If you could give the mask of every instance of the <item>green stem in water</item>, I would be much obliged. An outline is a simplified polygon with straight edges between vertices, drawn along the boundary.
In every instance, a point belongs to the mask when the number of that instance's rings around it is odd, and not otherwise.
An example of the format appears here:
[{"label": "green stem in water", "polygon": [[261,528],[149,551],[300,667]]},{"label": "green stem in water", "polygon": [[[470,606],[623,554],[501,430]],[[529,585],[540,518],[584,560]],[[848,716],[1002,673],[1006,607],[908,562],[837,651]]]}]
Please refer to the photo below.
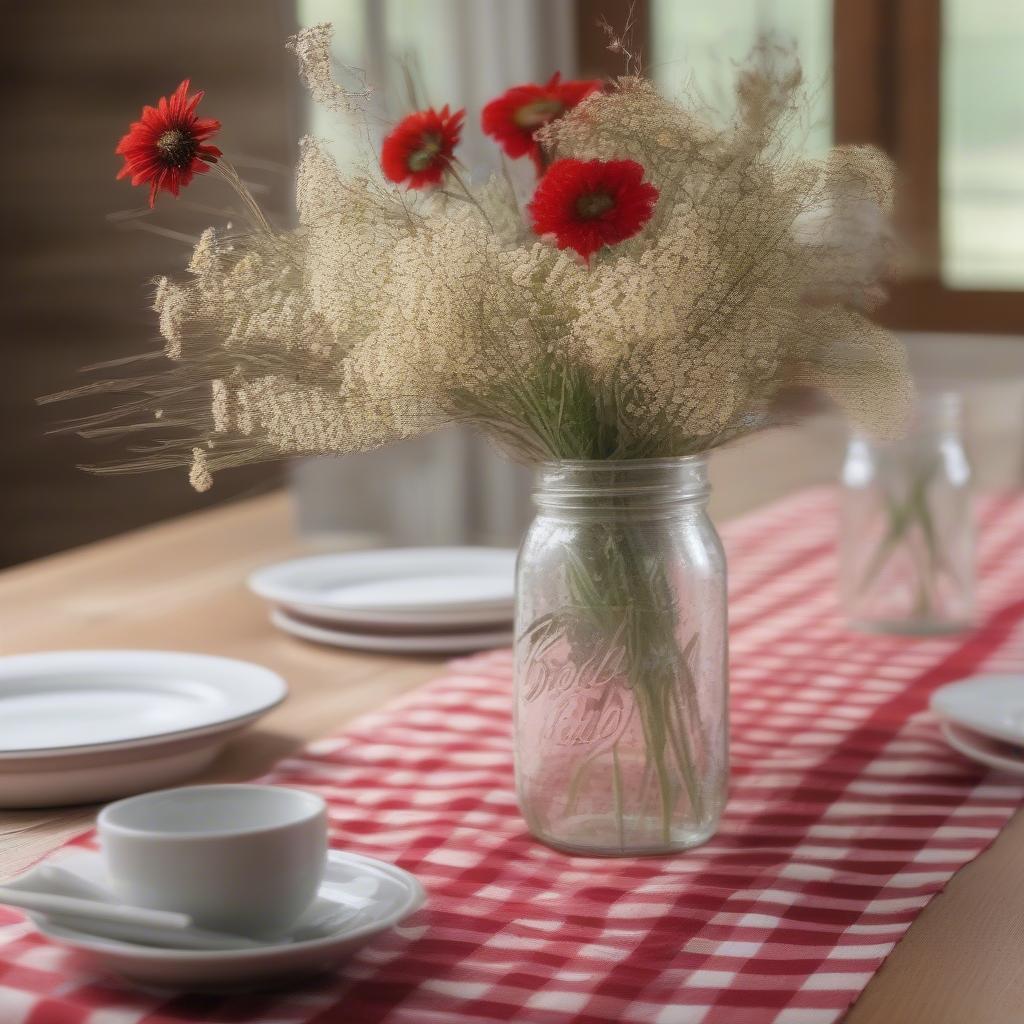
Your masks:
[{"label": "green stem in water", "polygon": [[[636,698],[639,706],[648,757],[653,764],[659,786],[659,794],[661,829],[661,840],[667,845],[671,837],[671,815],[673,803],[673,793],[665,755],[665,738],[662,730],[658,729],[659,715],[653,714],[651,706],[646,706],[649,698],[647,689],[642,687],[636,693],[644,695]],[[656,735],[661,730],[661,736]]]},{"label": "green stem in water", "polygon": [[876,549],[871,561],[861,580],[858,590],[860,594],[865,594],[885,565],[893,551],[915,522],[920,522],[922,515],[927,516],[927,490],[938,469],[938,463],[932,463],[914,480],[905,502],[889,494],[885,495],[886,509],[889,520],[889,526],[886,534]]},{"label": "green stem in water", "polygon": [[[575,606],[582,611],[585,622],[596,635],[621,638],[624,674],[641,722],[648,765],[657,782],[662,842],[670,843],[673,811],[679,792],[670,766],[677,765],[692,813],[700,822],[705,814],[686,722],[686,708],[697,711],[696,684],[688,663],[698,639],[696,634],[681,652],[677,642],[677,602],[660,565],[647,569],[647,560],[628,535],[628,525],[618,530],[612,525],[600,531],[594,559],[588,560],[568,548],[569,581]],[[589,754],[574,770],[567,795],[566,814],[573,814],[593,760],[608,752],[606,747]],[[613,763],[618,763],[618,750],[613,751]],[[624,821],[618,821],[619,829],[624,833]],[[616,814],[624,813],[618,801]]]},{"label": "green stem in water", "polygon": [[[935,596],[937,583],[945,575],[957,587],[963,586],[955,560],[944,551],[929,502],[929,489],[942,465],[941,460],[934,459],[929,461],[913,479],[904,500],[884,488],[882,492],[889,522],[887,531],[876,549],[861,579],[857,592],[861,597],[867,593],[899,545],[905,544],[912,564],[915,594],[913,613],[918,619],[927,620],[936,614]],[[920,544],[915,542],[915,531],[920,534]]]},{"label": "green stem in water", "polygon": [[[697,708],[696,684],[689,666],[689,659],[697,644],[698,636],[694,635],[682,652],[678,649],[675,632],[677,623],[676,600],[660,569],[647,582],[640,578],[639,585],[634,587],[634,595],[638,603],[632,608],[643,608],[645,597],[653,619],[650,630],[642,631],[638,620],[633,654],[628,662],[631,666],[639,663],[645,651],[654,652],[669,663],[670,670],[662,683],[663,695],[675,695],[677,706],[682,704],[676,687],[682,686],[687,690],[688,706],[695,712]],[[698,821],[703,820],[703,802],[694,770],[694,761],[685,722],[686,717],[681,705],[678,727],[664,700],[658,719],[671,738],[669,743],[676,755],[692,810]],[[635,569],[642,564],[642,557],[627,536],[623,545],[629,549],[629,560]],[[634,675],[634,686],[646,684],[643,671]],[[658,771],[659,780],[668,777],[666,772]],[[675,796],[662,791],[663,807],[665,798]],[[658,755],[664,760],[663,746]]]},{"label": "green stem in water", "polygon": [[[666,703],[673,705],[665,709],[664,716],[668,726],[670,744],[675,755],[695,816],[699,822],[703,820],[703,802],[699,784],[695,772],[695,768],[686,729],[686,714],[678,688],[673,686],[666,689]],[[696,685],[689,670],[688,664],[684,658],[683,663],[690,693],[695,695]],[[696,645],[698,637],[696,633],[685,650],[689,651]]]}]

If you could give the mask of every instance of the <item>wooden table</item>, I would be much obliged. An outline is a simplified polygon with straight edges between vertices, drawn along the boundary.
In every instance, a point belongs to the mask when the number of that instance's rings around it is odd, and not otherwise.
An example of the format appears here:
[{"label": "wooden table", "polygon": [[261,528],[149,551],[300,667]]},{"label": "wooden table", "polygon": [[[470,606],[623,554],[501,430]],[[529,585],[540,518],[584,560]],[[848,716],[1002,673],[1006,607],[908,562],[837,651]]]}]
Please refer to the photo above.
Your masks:
[{"label": "wooden table", "polygon": [[[304,549],[293,537],[286,497],[274,495],[188,517],[0,574],[0,655],[47,649],[130,647],[199,651],[254,660],[281,673],[291,685],[291,697],[254,729],[234,740],[203,780],[239,780],[258,774],[304,741],[336,729],[351,718],[428,679],[438,671],[439,659],[372,656],[319,648],[287,638],[269,627],[264,607],[244,588],[244,578],[253,567]],[[964,869],[924,911],[850,1013],[847,1024],[1017,1024],[1024,1019],[1024,968],[1024,816],[1018,814],[989,850]],[[90,823],[96,808],[0,812],[0,881]]]}]

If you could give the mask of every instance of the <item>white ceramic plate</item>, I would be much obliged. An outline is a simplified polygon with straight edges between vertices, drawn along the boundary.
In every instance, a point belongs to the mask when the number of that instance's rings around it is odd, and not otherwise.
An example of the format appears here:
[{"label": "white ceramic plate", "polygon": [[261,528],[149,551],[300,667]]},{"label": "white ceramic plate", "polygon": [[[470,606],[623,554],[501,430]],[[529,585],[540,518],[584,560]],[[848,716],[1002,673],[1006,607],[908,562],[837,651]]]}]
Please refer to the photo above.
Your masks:
[{"label": "white ceramic plate", "polygon": [[948,684],[936,690],[932,695],[930,703],[933,712],[941,718],[966,727],[971,730],[1009,742],[1024,746],[1024,675],[980,675]]},{"label": "white ceramic plate", "polygon": [[[333,851],[329,852],[325,878],[318,895],[318,904],[332,899],[332,890],[341,890],[342,899],[354,883],[372,880],[373,902],[345,916],[343,922],[328,929],[305,929],[301,920],[296,929],[304,929],[304,937],[238,950],[199,951],[165,948],[94,936],[83,930],[57,925],[38,915],[29,915],[40,932],[60,944],[74,949],[96,967],[113,972],[138,983],[186,990],[252,988],[340,967],[345,958],[376,935],[396,925],[424,904],[425,890],[414,876],[395,866],[353,853]],[[80,848],[60,850],[45,861],[69,869],[92,884],[107,885],[101,854]]]},{"label": "white ceramic plate", "polygon": [[74,651],[0,657],[0,807],[35,807],[106,800],[170,784],[202,769],[213,760],[230,737],[282,701],[288,690],[280,676],[260,666],[219,657],[159,651]]},{"label": "white ceramic plate", "polygon": [[1017,776],[1024,776],[1024,749],[1018,748],[999,740],[972,731],[948,721],[941,721],[940,727],[944,737],[955,750],[972,760]]},{"label": "white ceramic plate", "polygon": [[251,590],[272,603],[311,618],[351,625],[390,625],[408,627],[452,627],[511,622],[514,599],[515,552],[509,549],[436,547],[364,551],[311,557],[290,561],[259,570],[248,579]]},{"label": "white ceramic plate", "polygon": [[272,623],[286,633],[311,642],[356,650],[383,653],[414,654],[437,654],[463,653],[506,646],[512,643],[513,635],[510,626],[498,629],[463,633],[440,633],[420,634],[358,633],[309,622],[293,617],[280,608],[271,613]]}]

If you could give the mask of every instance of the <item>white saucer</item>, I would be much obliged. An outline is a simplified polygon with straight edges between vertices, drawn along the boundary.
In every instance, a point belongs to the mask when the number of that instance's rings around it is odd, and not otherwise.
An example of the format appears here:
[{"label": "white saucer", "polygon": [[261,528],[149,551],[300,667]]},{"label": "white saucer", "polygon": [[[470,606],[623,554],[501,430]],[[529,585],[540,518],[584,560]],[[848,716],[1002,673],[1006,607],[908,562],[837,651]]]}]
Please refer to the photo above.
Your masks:
[{"label": "white saucer", "polygon": [[161,651],[75,651],[0,657],[0,807],[40,807],[111,799],[169,785],[201,770],[215,758],[232,734],[246,727],[284,699],[288,689],[279,675],[259,666],[226,658]]},{"label": "white saucer", "polygon": [[451,548],[436,547],[362,551],[298,559],[261,569],[251,576],[248,584],[255,593],[276,605],[312,618],[354,626],[455,627],[511,622],[514,600],[515,550],[477,547]]},{"label": "white saucer", "polygon": [[933,693],[930,702],[931,710],[941,718],[966,727],[973,731],[1024,747],[1024,675],[979,675],[942,686]]},{"label": "white saucer", "polygon": [[511,625],[499,629],[462,633],[396,634],[386,633],[356,633],[297,619],[282,608],[271,612],[271,622],[286,633],[311,642],[356,650],[381,653],[412,654],[447,654],[464,653],[511,645],[513,638]]},{"label": "white saucer", "polygon": [[944,737],[950,745],[960,753],[972,760],[1017,776],[1024,776],[1024,749],[1016,748],[1004,742],[972,731],[949,721],[940,721],[940,727]]},{"label": "white saucer", "polygon": [[[218,989],[272,985],[286,979],[338,968],[345,958],[376,935],[396,925],[425,903],[425,891],[416,878],[401,868],[354,853],[331,851],[318,899],[309,913],[311,921],[321,917],[324,903],[329,901],[351,909],[350,887],[359,880],[373,880],[373,898],[329,928],[307,927],[301,919],[292,934],[309,933],[309,937],[271,942],[252,949],[201,951],[164,948],[96,936],[75,928],[56,925],[40,915],[28,915],[40,932],[59,944],[75,949],[91,964],[142,984],[180,989]],[[91,884],[106,884],[102,858],[98,852],[77,848],[64,848],[44,861],[74,872]],[[337,891],[339,897],[332,901],[332,891]]]}]

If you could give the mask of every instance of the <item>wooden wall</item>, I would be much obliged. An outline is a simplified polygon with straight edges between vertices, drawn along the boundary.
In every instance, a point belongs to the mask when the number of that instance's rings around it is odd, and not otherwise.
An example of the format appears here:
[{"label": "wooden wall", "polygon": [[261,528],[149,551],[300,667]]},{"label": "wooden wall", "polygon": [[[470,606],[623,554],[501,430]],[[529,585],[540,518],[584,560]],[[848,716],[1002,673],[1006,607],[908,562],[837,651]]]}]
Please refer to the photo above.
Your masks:
[{"label": "wooden wall", "polygon": [[[114,180],[121,161],[112,150],[143,104],[171,91],[186,76],[207,93],[201,110],[225,123],[219,145],[235,159],[253,158],[273,164],[250,173],[268,187],[265,203],[283,217],[289,204],[289,167],[293,164],[299,90],[292,56],[284,50],[284,40],[294,29],[294,4],[280,0],[57,0],[32,2],[1,2],[0,69],[4,145],[0,159],[0,262],[0,566],[35,557],[204,505],[269,488],[281,469],[264,467],[222,475],[208,495],[196,496],[183,472],[96,478],[77,469],[75,464],[110,460],[123,450],[123,442],[102,444],[46,433],[71,409],[35,405],[35,397],[77,384],[79,366],[158,348],[149,282],[154,275],[182,270],[188,246],[153,234],[114,227],[107,215],[145,205],[145,191]],[[195,235],[211,216],[164,197],[150,223]],[[220,208],[230,200],[227,191],[211,174],[184,194],[196,203]]]}]

